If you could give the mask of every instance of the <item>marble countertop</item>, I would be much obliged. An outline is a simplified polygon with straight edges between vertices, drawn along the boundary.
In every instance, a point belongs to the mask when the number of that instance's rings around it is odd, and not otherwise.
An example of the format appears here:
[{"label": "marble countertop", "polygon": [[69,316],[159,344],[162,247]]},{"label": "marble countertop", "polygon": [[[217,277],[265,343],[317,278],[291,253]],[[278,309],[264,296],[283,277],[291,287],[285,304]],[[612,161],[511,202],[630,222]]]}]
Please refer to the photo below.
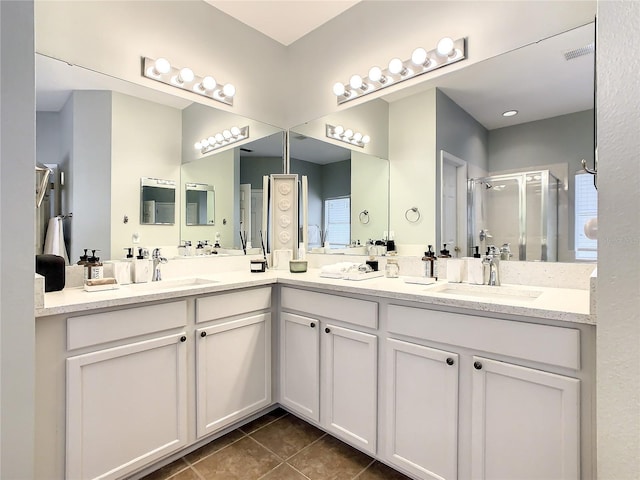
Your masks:
[{"label": "marble countertop", "polygon": [[590,290],[517,285],[505,285],[494,287],[459,284],[450,285],[443,281],[428,285],[407,283],[401,278],[373,278],[359,281],[325,278],[319,276],[320,270],[312,269],[305,273],[292,273],[280,270],[272,270],[262,273],[240,272],[229,272],[207,275],[197,275],[198,283],[180,284],[180,278],[146,284],[124,285],[117,289],[89,293],[80,288],[68,288],[58,292],[49,292],[44,295],[44,307],[35,309],[35,317],[84,312],[96,309],[135,305],[139,303],[221,292],[235,289],[275,284],[321,289],[329,292],[367,295],[389,299],[499,314],[521,316],[595,325],[596,319],[590,310]]}]

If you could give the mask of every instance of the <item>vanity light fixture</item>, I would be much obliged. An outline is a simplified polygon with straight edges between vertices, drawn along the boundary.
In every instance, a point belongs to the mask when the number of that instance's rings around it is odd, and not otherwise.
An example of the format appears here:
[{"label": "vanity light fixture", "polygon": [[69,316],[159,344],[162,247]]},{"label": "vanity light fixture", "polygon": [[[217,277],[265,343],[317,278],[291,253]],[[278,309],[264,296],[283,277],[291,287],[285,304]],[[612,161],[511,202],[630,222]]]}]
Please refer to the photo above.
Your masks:
[{"label": "vanity light fixture", "polygon": [[226,104],[232,106],[236,90],[232,84],[220,84],[211,76],[202,76],[196,75],[189,67],[179,68],[171,65],[169,61],[164,58],[152,59],[147,57],[143,57],[143,76],[175,87],[183,89]]},{"label": "vanity light fixture", "polygon": [[410,59],[403,61],[399,58],[393,58],[385,69],[375,66],[370,69],[366,78],[356,75],[351,76],[349,83],[344,84],[340,82],[334,83],[333,92],[336,96],[338,105],[355,99],[389,86],[395,83],[407,80],[426,73],[462,60],[466,58],[466,38],[456,40],[446,37],[440,40],[435,48],[429,51],[421,47],[414,49]]},{"label": "vanity light fixture", "polygon": [[249,138],[249,125],[241,128],[235,126],[203,139],[194,144],[194,148],[198,150],[204,155],[220,148],[245,139]]},{"label": "vanity light fixture", "polygon": [[359,132],[355,132],[350,129],[345,129],[342,125],[333,126],[329,124],[326,124],[326,137],[337,140],[356,146],[363,148],[370,142],[370,137]]}]

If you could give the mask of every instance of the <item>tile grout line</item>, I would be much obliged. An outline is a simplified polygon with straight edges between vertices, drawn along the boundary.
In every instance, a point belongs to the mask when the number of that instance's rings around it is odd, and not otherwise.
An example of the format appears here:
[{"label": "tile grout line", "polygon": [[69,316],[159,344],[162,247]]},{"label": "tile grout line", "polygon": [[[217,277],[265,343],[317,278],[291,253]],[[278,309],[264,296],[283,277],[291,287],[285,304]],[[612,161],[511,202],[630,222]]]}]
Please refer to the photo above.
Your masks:
[{"label": "tile grout line", "polygon": [[375,459],[372,459],[370,463],[361,471],[352,478],[351,480],[356,480],[364,474],[364,472],[368,470],[376,461]]},{"label": "tile grout line", "polygon": [[[211,452],[203,457],[198,459],[196,462],[190,462],[185,458],[190,454],[184,455],[186,456],[181,457],[190,467],[194,467],[198,463],[214,454],[219,452],[236,443],[246,437],[249,436],[243,432],[239,432],[242,434],[239,438],[220,448]],[[224,437],[219,437],[218,439],[212,440],[212,442],[217,440]],[[232,431],[227,434],[233,433]],[[206,443],[203,447],[207,445]]]}]

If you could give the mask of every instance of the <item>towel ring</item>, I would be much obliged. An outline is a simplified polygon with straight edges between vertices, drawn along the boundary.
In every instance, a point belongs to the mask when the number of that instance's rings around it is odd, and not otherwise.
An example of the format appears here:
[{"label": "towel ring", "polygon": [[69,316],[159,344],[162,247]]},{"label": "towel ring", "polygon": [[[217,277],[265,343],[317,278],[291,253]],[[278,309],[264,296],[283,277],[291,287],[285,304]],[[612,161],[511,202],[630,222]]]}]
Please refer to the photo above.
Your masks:
[{"label": "towel ring", "polygon": [[[415,223],[419,221],[421,217],[421,215],[418,209],[418,207],[412,207],[408,209],[407,209],[405,213],[405,217],[409,223]],[[412,215],[413,219],[411,218],[410,217],[410,212],[413,212],[414,215]]]},{"label": "towel ring", "polygon": [[360,212],[359,217],[360,223],[364,224],[368,224],[370,221],[369,213],[368,210],[362,210],[364,211]]}]

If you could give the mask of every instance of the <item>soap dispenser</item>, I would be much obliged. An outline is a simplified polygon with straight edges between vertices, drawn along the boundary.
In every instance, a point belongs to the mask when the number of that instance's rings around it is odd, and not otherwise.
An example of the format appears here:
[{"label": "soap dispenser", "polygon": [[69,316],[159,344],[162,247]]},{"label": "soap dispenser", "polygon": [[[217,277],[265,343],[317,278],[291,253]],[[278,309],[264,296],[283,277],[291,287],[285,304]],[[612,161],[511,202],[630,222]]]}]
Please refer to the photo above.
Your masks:
[{"label": "soap dispenser", "polygon": [[440,252],[439,258],[451,258],[450,252],[447,248],[446,250],[446,244],[443,244],[443,248]]},{"label": "soap dispenser", "polygon": [[97,250],[92,250],[92,255],[88,259],[87,263],[85,266],[85,280],[92,279],[99,279],[103,278],[103,265],[100,261],[100,258],[95,255]]},{"label": "soap dispenser", "polygon": [[428,251],[424,253],[422,259],[425,263],[425,277],[430,278],[437,278],[435,254],[432,249],[432,245],[428,245]]},{"label": "soap dispenser", "polygon": [[138,248],[138,254],[134,260],[134,264],[133,279],[134,283],[144,283],[148,282],[151,274],[150,261],[149,259],[145,257],[143,248]]},{"label": "soap dispenser", "polygon": [[88,262],[88,258],[89,258],[87,253],[88,249],[84,249],[84,254],[79,257],[79,262],[78,260],[77,265],[86,266],[86,265]]}]

